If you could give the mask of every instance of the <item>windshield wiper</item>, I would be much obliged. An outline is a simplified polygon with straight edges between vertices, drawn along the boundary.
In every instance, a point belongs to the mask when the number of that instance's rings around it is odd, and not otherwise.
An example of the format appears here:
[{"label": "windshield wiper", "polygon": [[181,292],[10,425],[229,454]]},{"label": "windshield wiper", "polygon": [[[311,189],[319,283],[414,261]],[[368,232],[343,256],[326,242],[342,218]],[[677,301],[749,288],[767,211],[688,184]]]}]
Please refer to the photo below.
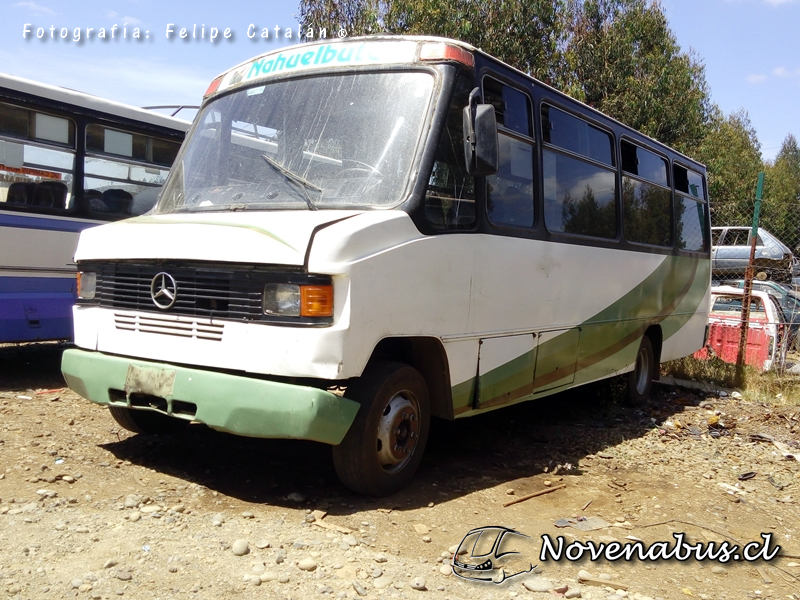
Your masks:
[{"label": "windshield wiper", "polygon": [[287,169],[265,154],[261,154],[262,158],[272,167],[281,174],[288,180],[293,183],[300,185],[304,195],[309,210],[317,210],[316,206],[312,201],[308,193],[308,189],[311,189],[320,193],[322,193],[323,190],[305,179],[301,176]]}]

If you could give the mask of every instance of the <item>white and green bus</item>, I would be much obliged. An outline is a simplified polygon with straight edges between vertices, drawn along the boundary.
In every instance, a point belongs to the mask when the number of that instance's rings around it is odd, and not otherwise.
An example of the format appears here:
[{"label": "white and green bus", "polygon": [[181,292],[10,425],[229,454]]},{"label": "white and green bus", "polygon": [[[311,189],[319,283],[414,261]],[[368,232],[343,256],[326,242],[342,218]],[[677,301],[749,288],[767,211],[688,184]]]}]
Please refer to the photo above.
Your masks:
[{"label": "white and green bus", "polygon": [[391,494],[409,484],[423,456],[432,417],[458,419],[627,373],[632,401],[646,397],[660,362],[688,355],[703,346],[709,301],[710,266],[709,215],[703,166],[466,44],[440,38],[387,36],[326,41],[273,51],[232,68],[212,82],[153,213],[85,231],[77,249],[79,300],[74,310],[76,348],[64,352],[62,370],[71,389],[108,409],[121,426],[143,434],[175,431],[195,420],[217,430],[246,436],[313,440],[331,445],[337,475],[351,489],[371,495]]}]

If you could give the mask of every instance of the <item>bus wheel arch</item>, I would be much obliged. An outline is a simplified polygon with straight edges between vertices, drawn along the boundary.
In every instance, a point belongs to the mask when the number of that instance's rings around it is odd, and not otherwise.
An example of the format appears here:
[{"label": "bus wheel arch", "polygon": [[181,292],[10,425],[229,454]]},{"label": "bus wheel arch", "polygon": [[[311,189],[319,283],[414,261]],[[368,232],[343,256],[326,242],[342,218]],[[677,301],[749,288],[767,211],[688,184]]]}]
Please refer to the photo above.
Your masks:
[{"label": "bus wheel arch", "polygon": [[378,343],[373,352],[365,371],[376,361],[395,361],[407,364],[415,368],[423,376],[428,388],[432,416],[450,420],[454,419],[449,367],[446,352],[442,343],[437,337],[404,337],[384,338]]},{"label": "bus wheel arch", "polygon": [[333,448],[334,466],[341,481],[352,490],[374,496],[386,496],[399,491],[410,483],[422,459],[430,427],[430,406],[427,383],[418,370],[407,364],[394,361],[376,360],[369,363],[362,376],[352,381],[348,387],[345,396],[360,403],[358,414],[342,442]]}]

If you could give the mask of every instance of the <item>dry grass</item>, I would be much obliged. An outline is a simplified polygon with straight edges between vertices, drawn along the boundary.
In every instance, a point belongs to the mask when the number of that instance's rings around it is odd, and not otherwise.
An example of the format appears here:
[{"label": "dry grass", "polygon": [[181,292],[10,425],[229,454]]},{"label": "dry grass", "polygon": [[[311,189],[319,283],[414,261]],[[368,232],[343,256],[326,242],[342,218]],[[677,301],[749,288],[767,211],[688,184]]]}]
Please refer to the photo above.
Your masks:
[{"label": "dry grass", "polygon": [[677,378],[708,382],[721,387],[740,390],[744,398],[752,401],[782,404],[800,405],[800,376],[776,373],[772,371],[762,373],[751,367],[745,367],[743,372],[739,373],[735,365],[727,363],[716,357],[706,360],[699,360],[692,357],[684,358],[662,364],[662,373],[671,375]]},{"label": "dry grass", "polygon": [[800,377],[796,375],[780,374],[774,372],[760,373],[756,372],[754,377],[748,377],[743,393],[745,399],[762,402],[795,405],[800,405]]}]

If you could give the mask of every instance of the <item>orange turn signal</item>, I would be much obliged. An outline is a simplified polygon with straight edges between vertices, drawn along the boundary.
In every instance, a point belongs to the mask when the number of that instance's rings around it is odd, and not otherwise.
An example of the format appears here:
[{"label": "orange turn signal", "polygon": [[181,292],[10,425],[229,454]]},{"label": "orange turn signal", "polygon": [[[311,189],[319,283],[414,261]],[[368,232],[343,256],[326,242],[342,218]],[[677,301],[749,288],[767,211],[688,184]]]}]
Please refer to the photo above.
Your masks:
[{"label": "orange turn signal", "polygon": [[329,317],[333,316],[333,289],[332,285],[300,285],[301,298],[300,307],[300,315],[303,317]]}]

